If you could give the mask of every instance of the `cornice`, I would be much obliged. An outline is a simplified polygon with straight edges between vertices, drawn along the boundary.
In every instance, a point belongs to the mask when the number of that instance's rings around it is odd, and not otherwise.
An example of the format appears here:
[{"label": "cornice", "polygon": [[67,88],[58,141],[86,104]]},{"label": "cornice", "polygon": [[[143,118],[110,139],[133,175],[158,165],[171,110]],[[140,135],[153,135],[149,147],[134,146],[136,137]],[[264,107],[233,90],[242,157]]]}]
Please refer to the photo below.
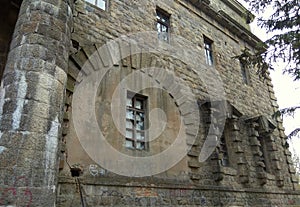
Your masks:
[{"label": "cornice", "polygon": [[[232,18],[232,17],[222,10],[217,11],[213,8],[210,5],[210,1],[208,0],[186,0],[189,2],[199,10],[207,15],[213,19],[221,25],[226,28],[232,33],[243,40],[251,46],[254,47],[256,46],[258,42],[261,42],[261,40],[245,27]],[[221,0],[224,2],[229,6],[231,7],[240,12],[241,16],[242,15],[252,14],[249,11],[240,4],[234,0]],[[235,4],[232,3],[235,2]]]}]

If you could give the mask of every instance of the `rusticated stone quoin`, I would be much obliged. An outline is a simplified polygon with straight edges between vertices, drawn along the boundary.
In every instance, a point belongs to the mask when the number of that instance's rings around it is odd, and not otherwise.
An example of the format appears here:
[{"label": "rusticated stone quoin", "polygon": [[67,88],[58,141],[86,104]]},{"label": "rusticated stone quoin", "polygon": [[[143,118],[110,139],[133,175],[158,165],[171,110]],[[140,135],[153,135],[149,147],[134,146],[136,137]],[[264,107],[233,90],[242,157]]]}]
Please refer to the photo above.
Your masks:
[{"label": "rusticated stone quoin", "polygon": [[[27,0],[22,2],[11,43],[3,76],[1,88],[1,106],[0,143],[1,149],[0,156],[1,166],[0,170],[1,182],[0,205],[19,206],[54,206],[56,193],[57,171],[57,155],[59,147],[58,143],[61,136],[62,106],[63,107],[68,65],[70,38],[72,23],[72,2],[67,0]],[[6,1],[10,5],[14,5],[16,1]]]}]

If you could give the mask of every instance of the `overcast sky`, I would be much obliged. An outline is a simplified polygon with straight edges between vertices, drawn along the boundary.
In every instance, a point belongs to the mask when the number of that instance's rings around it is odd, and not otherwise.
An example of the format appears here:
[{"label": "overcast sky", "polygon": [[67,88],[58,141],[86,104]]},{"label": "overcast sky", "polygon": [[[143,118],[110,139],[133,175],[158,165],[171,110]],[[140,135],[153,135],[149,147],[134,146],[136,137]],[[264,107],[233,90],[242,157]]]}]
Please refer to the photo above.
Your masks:
[{"label": "overcast sky", "polygon": [[[274,87],[275,94],[278,100],[278,105],[279,103],[280,108],[284,108],[297,105],[300,105],[300,81],[294,81],[291,77],[286,74],[282,74],[282,68],[284,68],[284,64],[282,63],[276,65],[275,71],[271,71],[271,76]],[[288,134],[294,129],[300,126],[300,114],[299,112],[293,117],[284,117],[284,125],[286,134]],[[266,34],[266,31],[257,26],[257,22],[255,20],[251,25],[252,32],[262,40],[265,40],[273,34]],[[290,143],[291,146],[290,149],[292,151],[296,150],[299,157],[300,155],[300,136],[292,139]],[[272,13],[272,9],[265,10],[263,14],[254,14],[258,17],[262,16],[267,19]],[[237,0],[241,3],[247,8],[249,9],[248,5],[242,0]]]}]

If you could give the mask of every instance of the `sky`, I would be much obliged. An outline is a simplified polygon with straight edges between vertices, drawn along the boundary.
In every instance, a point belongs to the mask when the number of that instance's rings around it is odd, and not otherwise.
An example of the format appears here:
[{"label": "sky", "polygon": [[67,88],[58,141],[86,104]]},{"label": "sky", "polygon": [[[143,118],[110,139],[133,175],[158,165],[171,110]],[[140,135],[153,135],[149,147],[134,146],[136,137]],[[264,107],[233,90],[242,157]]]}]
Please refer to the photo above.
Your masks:
[{"label": "sky", "polygon": [[[285,65],[282,63],[278,63],[280,64],[275,65],[275,71],[270,71],[271,73],[272,82],[274,86],[275,95],[276,95],[280,109],[297,105],[300,105],[300,81],[295,81],[287,74],[282,74],[282,69]],[[300,126],[300,115],[299,111],[295,113],[294,117],[290,117],[284,116],[283,119],[283,124],[285,128],[285,133],[288,134],[296,128]],[[250,24],[252,32],[263,41],[271,37],[272,33],[268,35],[265,30],[257,26],[256,18],[253,23]],[[289,141],[290,145],[290,151],[297,154],[300,158],[300,136],[293,138]],[[267,18],[272,14],[272,8],[267,10],[262,14],[254,14],[258,17],[262,17]],[[242,0],[237,0],[242,4],[249,9],[249,6]]]}]

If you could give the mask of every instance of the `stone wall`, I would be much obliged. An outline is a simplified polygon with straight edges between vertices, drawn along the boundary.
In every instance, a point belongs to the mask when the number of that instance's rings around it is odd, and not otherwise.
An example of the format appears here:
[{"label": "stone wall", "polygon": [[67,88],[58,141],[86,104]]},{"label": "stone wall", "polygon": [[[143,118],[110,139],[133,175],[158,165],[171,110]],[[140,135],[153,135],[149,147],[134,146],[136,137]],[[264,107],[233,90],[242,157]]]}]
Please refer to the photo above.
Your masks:
[{"label": "stone wall", "polygon": [[[270,79],[262,80],[257,76],[255,68],[248,68],[249,84],[244,82],[239,61],[231,57],[238,55],[244,47],[252,50],[258,39],[249,32],[249,27],[246,23],[248,12],[235,1],[212,1],[210,6],[205,0],[200,6],[190,1],[151,1],[110,1],[108,10],[104,11],[82,0],[77,0],[75,4],[74,17],[74,30],[72,34],[73,53],[70,57],[62,143],[62,148],[59,156],[61,160],[57,206],[80,206],[82,201],[88,206],[172,206],[176,205],[205,206],[286,206],[299,205],[298,193],[293,190],[297,182],[294,176],[295,172],[290,162],[290,154],[287,147],[281,119],[273,120],[272,115],[278,107]],[[200,116],[198,128],[199,132],[194,142],[186,141],[186,145],[191,147],[186,156],[174,167],[157,175],[140,179],[120,176],[97,164],[87,153],[80,143],[76,133],[72,116],[72,101],[76,79],[85,64],[91,65],[91,71],[84,70],[84,74],[90,75],[95,71],[111,67],[112,71],[108,72],[98,88],[96,112],[100,127],[105,128],[102,124],[106,122],[106,138],[117,148],[125,153],[130,153],[123,149],[122,136],[115,130],[109,109],[111,95],[120,81],[132,72],[140,71],[160,83],[159,75],[144,68],[157,67],[165,71],[174,73],[177,78],[182,80],[191,89],[191,93],[198,101]],[[117,43],[117,50],[108,49],[105,55],[101,49],[106,43],[122,36],[144,32],[155,32],[157,7],[170,14],[171,34],[170,46],[175,42],[177,47],[189,50],[191,55],[188,59],[171,57],[143,52],[133,53],[135,46],[129,43],[127,57],[122,56],[123,43]],[[216,80],[223,84],[225,95],[226,124],[224,134],[229,152],[230,166],[221,166],[222,154],[218,147],[206,162],[199,163],[199,155],[208,131],[209,125],[218,125],[218,120],[210,119],[208,114],[219,113],[217,109],[209,108],[215,103],[208,99],[211,94],[213,98],[218,95],[217,89],[208,90],[210,82],[215,84]],[[177,108],[181,115],[181,106],[171,93],[163,95],[153,89],[148,89],[142,93],[156,100],[152,104],[166,106],[167,117]],[[205,36],[213,41],[214,66],[208,66],[205,61],[203,41]],[[216,76],[210,75],[204,82],[197,71],[213,71],[217,71]],[[79,178],[71,178],[70,167],[77,165],[81,170]],[[262,138],[267,140],[267,149],[263,152],[258,141]],[[146,46],[165,44],[146,38],[145,42]],[[261,161],[263,153],[267,154],[268,171]],[[174,131],[170,126],[166,133]],[[173,103],[168,101],[174,97]],[[169,138],[165,135],[162,140]],[[88,61],[89,56],[94,58]],[[235,21],[228,17],[234,17]],[[135,83],[130,79],[129,83]]]},{"label": "stone wall", "polygon": [[[18,4],[13,0],[4,2],[1,15],[9,17],[0,33],[0,76],[2,80],[0,91],[0,206],[187,206],[299,206],[299,192],[295,190],[297,183],[281,119],[273,120],[272,115],[278,107],[270,79],[263,80],[258,77],[254,68],[247,68],[249,83],[243,80],[240,62],[231,57],[238,55],[241,49],[248,48],[252,51],[258,40],[249,30],[249,13],[235,0],[212,1],[158,0],[108,0],[108,9],[104,11],[82,0],[27,0],[22,2],[17,22],[13,33]],[[144,151],[135,151],[124,148],[124,137],[117,128],[112,118],[114,113],[121,116],[121,128],[125,129],[122,115],[127,107],[121,102],[113,103],[111,98],[120,84],[119,100],[126,101],[126,90],[138,92],[148,97],[147,111],[160,122],[149,123],[149,136],[161,127],[165,130],[149,143],[149,148]],[[91,138],[96,128],[104,132],[104,138],[125,157],[140,158],[163,153],[175,143],[177,147],[172,153],[151,163],[124,162],[116,156],[109,156],[109,151]],[[170,42],[158,41],[156,30],[156,9],[162,10],[170,16]],[[212,40],[214,65],[207,65],[205,57],[204,38]],[[224,166],[224,153],[220,144],[215,142],[218,137],[225,136],[228,152],[229,165]],[[95,89],[82,91],[85,96],[95,95],[93,100],[78,96],[78,88],[89,79],[93,81],[87,83],[87,89]],[[92,140],[91,151],[81,142],[80,129],[84,129],[87,140]],[[124,169],[118,172],[101,165],[115,162]],[[206,159],[202,154],[204,147],[210,156]],[[127,77],[132,73],[139,74],[142,78]],[[98,161],[99,155],[105,158],[103,163]],[[76,116],[84,120],[78,125]],[[102,76],[93,76],[98,70]],[[95,117],[89,118],[91,110]],[[111,111],[110,104],[116,107]],[[100,80],[98,86],[93,84]],[[180,138],[175,140],[175,134]]]},{"label": "stone wall", "polygon": [[297,206],[299,202],[299,195],[291,195],[287,196],[286,193],[280,192],[273,193],[273,191],[248,189],[246,190],[239,190],[231,188],[224,188],[208,186],[189,186],[183,183],[171,184],[167,184],[162,181],[158,184],[152,184],[152,186],[144,186],[141,180],[139,184],[134,184],[120,185],[120,181],[101,178],[106,180],[106,183],[102,181],[101,184],[95,184],[97,183],[96,179],[90,180],[93,184],[86,184],[81,186],[82,197],[80,197],[79,186],[74,181],[63,180],[60,186],[60,190],[63,196],[59,195],[58,198],[58,206],[82,206],[80,200],[82,199],[85,206],[91,206],[95,207],[102,206],[210,206],[257,206],[261,207],[280,206]]}]

